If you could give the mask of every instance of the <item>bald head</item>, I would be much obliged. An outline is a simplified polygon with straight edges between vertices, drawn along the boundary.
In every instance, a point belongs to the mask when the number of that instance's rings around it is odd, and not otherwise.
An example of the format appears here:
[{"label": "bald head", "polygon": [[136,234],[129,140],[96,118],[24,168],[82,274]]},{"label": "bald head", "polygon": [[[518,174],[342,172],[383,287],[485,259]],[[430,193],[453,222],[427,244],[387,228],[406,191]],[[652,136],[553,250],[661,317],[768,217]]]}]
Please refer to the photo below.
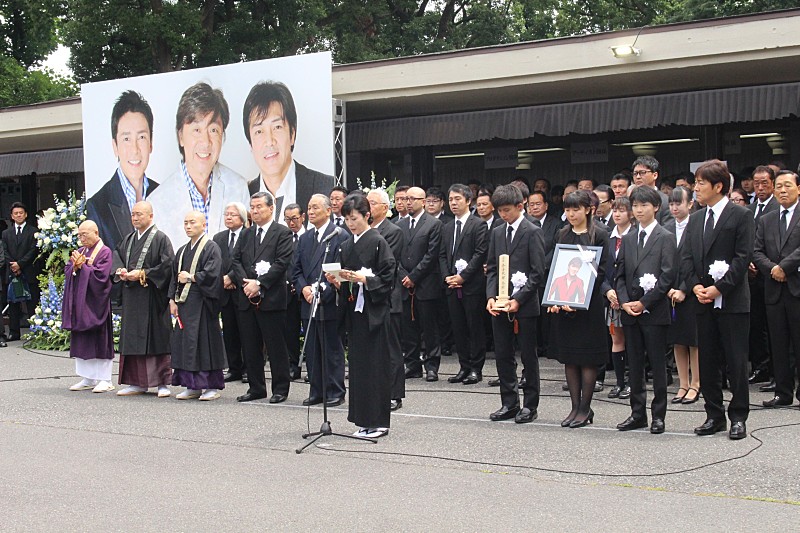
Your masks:
[{"label": "bald head", "polygon": [[153,218],[153,212],[152,205],[146,201],[135,203],[131,212],[132,225],[140,232],[145,231],[152,224]]},{"label": "bald head", "polygon": [[94,221],[86,220],[78,226],[78,236],[79,240],[82,245],[90,248],[94,246],[99,239],[99,230],[97,225]]},{"label": "bald head", "polygon": [[206,222],[205,215],[198,211],[191,211],[184,217],[184,229],[187,235],[193,242],[203,234],[206,226]]},{"label": "bald head", "polygon": [[411,187],[407,192],[407,200],[408,212],[415,218],[424,209],[426,193],[422,188],[416,187]]}]

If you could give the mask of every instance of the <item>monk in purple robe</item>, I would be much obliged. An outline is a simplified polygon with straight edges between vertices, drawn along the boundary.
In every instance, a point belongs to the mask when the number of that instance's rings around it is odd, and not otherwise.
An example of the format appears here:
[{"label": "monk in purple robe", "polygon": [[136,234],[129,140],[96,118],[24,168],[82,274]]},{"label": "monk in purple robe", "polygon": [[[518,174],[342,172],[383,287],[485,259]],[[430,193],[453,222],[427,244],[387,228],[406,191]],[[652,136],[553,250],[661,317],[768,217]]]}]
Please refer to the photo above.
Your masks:
[{"label": "monk in purple robe", "polygon": [[92,389],[97,394],[115,389],[111,382],[114,354],[112,316],[110,307],[112,260],[112,253],[99,237],[98,227],[94,221],[87,220],[78,227],[78,237],[82,247],[72,252],[71,257],[65,268],[65,287],[62,305],[62,328],[71,331],[70,354],[76,360],[76,373],[84,379],[69,388],[73,391]]}]

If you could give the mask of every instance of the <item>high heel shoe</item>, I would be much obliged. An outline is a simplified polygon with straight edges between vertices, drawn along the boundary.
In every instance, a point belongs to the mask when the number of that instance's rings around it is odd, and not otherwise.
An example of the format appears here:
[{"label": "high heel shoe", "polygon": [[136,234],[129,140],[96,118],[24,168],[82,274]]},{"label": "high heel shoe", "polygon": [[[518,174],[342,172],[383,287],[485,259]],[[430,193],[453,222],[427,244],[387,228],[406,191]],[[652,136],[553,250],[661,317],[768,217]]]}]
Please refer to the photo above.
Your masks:
[{"label": "high heel shoe", "polygon": [[588,414],[586,418],[582,420],[573,420],[569,425],[570,428],[578,428],[586,426],[588,424],[593,424],[594,412],[590,409]]},{"label": "high heel shoe", "polygon": [[[680,387],[677,392],[675,396],[671,401],[672,404],[677,404],[681,403],[688,393],[688,389],[683,387]],[[681,391],[686,391],[682,394],[680,394]]]},{"label": "high heel shoe", "polygon": [[[699,390],[693,387],[690,387],[689,390],[680,403],[685,404],[691,404],[697,402],[699,398],[700,394],[699,395]],[[694,398],[688,398],[689,391],[694,391],[695,393]]]},{"label": "high heel shoe", "polygon": [[561,423],[561,427],[569,427],[573,420],[574,420],[577,413],[577,409],[571,411],[568,415]]}]

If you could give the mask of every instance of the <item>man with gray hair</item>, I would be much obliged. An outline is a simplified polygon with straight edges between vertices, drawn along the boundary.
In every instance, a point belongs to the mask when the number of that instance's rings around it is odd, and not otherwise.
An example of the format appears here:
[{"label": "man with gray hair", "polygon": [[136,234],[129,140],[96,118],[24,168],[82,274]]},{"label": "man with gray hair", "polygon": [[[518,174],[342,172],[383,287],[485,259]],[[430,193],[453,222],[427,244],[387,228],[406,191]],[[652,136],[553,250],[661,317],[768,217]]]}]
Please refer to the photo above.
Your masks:
[{"label": "man with gray hair", "polygon": [[228,361],[228,371],[224,376],[224,382],[240,381],[247,384],[247,375],[243,360],[241,342],[241,333],[236,308],[237,299],[244,296],[240,289],[233,281],[233,267],[232,263],[233,251],[240,237],[243,230],[247,225],[247,208],[240,202],[230,202],[225,207],[224,215],[226,229],[219,232],[213,236],[213,240],[221,251],[223,290],[219,303],[221,310],[224,343]]},{"label": "man with gray hair", "polygon": [[[388,341],[391,375],[391,404],[390,409],[394,411],[402,407],[402,400],[405,396],[405,375],[404,362],[401,341],[401,328],[403,312],[402,287],[398,274],[399,270],[395,272],[394,285],[392,291],[390,303],[390,323]],[[367,196],[372,217],[371,227],[379,232],[388,243],[399,266],[402,255],[402,251],[405,244],[405,237],[402,230],[396,225],[387,219],[389,207],[389,197],[385,190],[378,188],[370,191]]]},{"label": "man with gray hair", "polygon": [[259,192],[252,195],[250,205],[253,226],[244,230],[233,252],[233,281],[245,295],[237,300],[243,352],[250,386],[247,393],[238,397],[236,401],[243,402],[266,398],[266,390],[263,347],[266,346],[272,378],[270,403],[281,403],[287,399],[289,391],[289,363],[284,336],[287,302],[286,281],[293,254],[291,230],[274,221],[274,198],[269,192]]},{"label": "man with gray hair", "polygon": [[[343,404],[345,395],[345,365],[344,352],[338,331],[337,295],[336,288],[324,280],[317,286],[323,263],[339,262],[340,244],[350,236],[330,221],[331,205],[328,197],[321,194],[313,194],[308,202],[308,219],[314,230],[306,233],[299,240],[292,270],[292,281],[296,291],[301,297],[301,316],[306,334],[306,351],[310,390],[309,397],[303,401],[303,405],[313,405],[325,402],[329,407]],[[318,288],[320,297],[316,317],[311,316],[313,297]],[[338,235],[331,238],[328,254],[324,254],[328,245],[322,240],[338,231]],[[326,376],[321,375],[323,357],[325,358]]]}]

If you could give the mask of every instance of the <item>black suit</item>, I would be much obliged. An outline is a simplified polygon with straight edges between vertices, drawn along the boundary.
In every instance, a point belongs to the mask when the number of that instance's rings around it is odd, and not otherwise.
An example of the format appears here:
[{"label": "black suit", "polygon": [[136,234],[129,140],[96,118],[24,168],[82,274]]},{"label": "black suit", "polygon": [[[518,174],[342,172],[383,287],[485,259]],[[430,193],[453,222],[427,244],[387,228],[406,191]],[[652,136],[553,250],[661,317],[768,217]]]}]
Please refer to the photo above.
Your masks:
[{"label": "black suit", "polygon": [[[730,389],[733,395],[728,408],[728,416],[733,422],[745,421],[749,413],[749,391],[747,371],[747,337],[749,329],[750,295],[747,273],[752,256],[754,237],[752,213],[745,208],[728,202],[716,222],[709,242],[703,242],[708,206],[691,215],[683,236],[681,273],[689,291],[699,284],[706,288],[713,285],[720,291],[723,297],[721,309],[714,309],[714,303],[697,304],[699,361],[701,389],[708,418],[717,421],[724,420],[724,412],[722,389],[723,370],[727,362],[730,381]],[[724,261],[729,267],[727,273],[716,283],[709,274],[709,266],[716,261]]]},{"label": "black suit", "polygon": [[[438,301],[437,315],[440,338],[441,350],[444,355],[451,355],[451,349],[454,344],[453,326],[450,315],[447,300],[443,298]],[[443,209],[437,218],[441,222],[443,227],[455,219],[454,215]]]},{"label": "black suit", "polygon": [[[12,272],[10,263],[15,262],[20,266],[22,276],[29,286],[31,298],[27,303],[28,314],[30,315],[39,301],[39,291],[34,262],[37,254],[36,240],[34,236],[37,230],[31,223],[26,223],[19,236],[16,232],[17,228],[16,223],[11,222],[10,227],[3,231],[2,238],[5,248],[5,260],[6,266],[3,290],[7,291],[10,280],[15,276]],[[9,334],[16,338],[20,338],[21,303],[9,303]]]},{"label": "black suit", "polygon": [[[251,303],[241,290],[237,292],[236,302],[242,331],[242,348],[250,384],[249,393],[262,398],[266,395],[263,348],[266,344],[272,377],[272,394],[289,395],[289,362],[284,336],[285,319],[287,304],[287,271],[290,266],[293,253],[291,231],[273,220],[259,245],[257,241],[257,226],[252,226],[243,231],[234,249],[233,262],[234,283],[239,287],[244,287],[243,279],[257,279],[261,285],[258,305]],[[257,275],[256,265],[262,261],[269,262],[270,268],[265,274]]]},{"label": "black suit", "polygon": [[[656,215],[656,219],[660,226],[664,227],[670,222],[674,220],[669,207],[669,198],[666,194],[659,190],[658,191],[659,195],[661,199],[661,205],[657,214]],[[613,228],[613,223],[611,225]]]},{"label": "black suit", "polygon": [[[544,237],[544,248],[545,252],[544,265],[545,271],[540,289],[540,299],[542,297],[550,269],[553,255],[558,236],[559,230],[564,226],[565,222],[560,219],[560,216],[554,216],[548,212],[543,223],[540,220],[534,224],[542,228]],[[540,357],[547,355],[549,347],[550,315],[547,313],[541,313],[537,320],[537,345]]]},{"label": "black suit", "polygon": [[412,218],[406,218],[398,223],[398,227],[404,232],[405,244],[399,267],[399,280],[409,277],[414,284],[414,289],[403,289],[404,313],[403,329],[402,333],[406,366],[409,371],[414,372],[419,371],[422,365],[420,353],[420,331],[428,354],[423,364],[426,370],[438,372],[440,361],[440,334],[437,316],[438,303],[443,297],[443,286],[439,272],[439,252],[442,225],[439,220],[423,212],[412,231],[411,226]]},{"label": "black suit", "polygon": [[396,262],[396,268],[394,284],[392,291],[390,305],[390,326],[388,332],[388,347],[390,359],[391,383],[391,398],[397,400],[405,397],[404,361],[401,341],[402,333],[403,301],[402,302],[403,288],[399,274],[399,265],[405,243],[405,236],[402,230],[389,220],[385,219],[375,228],[388,243]]},{"label": "black suit", "polygon": [[[284,334],[290,365],[290,372],[299,374],[301,370],[300,365],[300,337],[301,325],[300,302],[303,296],[297,292],[291,280],[292,269],[291,265],[287,274],[287,310]],[[299,242],[299,237],[295,238],[297,234],[293,232],[292,235],[293,251],[292,266],[296,258],[296,253]]]},{"label": "black suit", "polygon": [[[244,332],[240,329],[236,304],[237,292],[241,291],[241,285],[235,288],[223,290],[219,301],[221,310],[223,336],[228,362],[228,371],[235,377],[242,376],[245,370],[242,354],[241,338]],[[213,240],[220,248],[222,263],[222,275],[234,279],[233,264],[233,251],[230,247],[230,236],[232,232],[226,229],[214,235]],[[239,239],[244,231],[243,226],[239,231]]]},{"label": "black suit", "polygon": [[[509,279],[509,295],[520,304],[515,317],[518,327],[518,339],[526,384],[523,390],[523,407],[533,410],[538,408],[540,393],[539,364],[536,349],[536,320],[540,312],[539,288],[544,276],[544,244],[543,231],[524,218],[514,233],[510,248],[507,243],[508,223],[491,230],[487,260],[486,299],[496,299],[499,293],[498,259],[501,254],[509,254],[509,273],[511,278],[517,271],[525,274],[528,280],[523,287],[515,292]],[[497,369],[500,382],[502,404],[510,409],[519,406],[518,388],[514,344],[514,322],[510,322],[506,312],[492,318]]]},{"label": "black suit", "polygon": [[[130,209],[116,171],[111,177],[87,202],[88,218],[98,224],[99,234],[105,245],[114,250],[124,237],[133,232]],[[145,192],[145,198],[149,197],[152,192],[158,187],[158,183],[148,178],[148,186]]]},{"label": "black suit", "polygon": [[[630,315],[623,310],[620,318],[625,330],[626,349],[630,370],[631,403],[632,417],[638,420],[646,420],[645,357],[649,358],[652,371],[654,396],[651,408],[653,418],[664,420],[667,408],[667,375],[665,358],[668,328],[671,322],[671,308],[667,293],[675,284],[678,271],[677,258],[677,244],[673,234],[656,224],[642,249],[639,244],[640,234],[636,231],[631,231],[622,238],[622,244],[617,258],[616,287],[620,307],[627,303],[639,301],[647,312],[637,316]],[[645,292],[640,283],[641,278],[648,273],[658,279],[654,288]]]},{"label": "black suit", "polygon": [[460,273],[464,281],[460,289],[450,289],[445,283],[448,309],[451,320],[461,371],[474,372],[481,377],[486,353],[486,342],[482,316],[486,314],[485,281],[483,266],[486,262],[488,247],[488,234],[487,225],[478,217],[470,215],[463,224],[459,238],[455,241],[456,226],[460,221],[453,220],[443,226],[439,258],[440,275],[444,279],[457,274],[456,262],[463,260],[467,264]]},{"label": "black suit", "polygon": [[[327,379],[325,394],[329,400],[344,398],[345,392],[345,366],[344,351],[338,331],[338,315],[336,301],[336,289],[322,277],[323,288],[316,318],[311,325],[311,306],[302,296],[304,288],[311,287],[318,279],[324,263],[340,262],[340,245],[348,239],[348,234],[342,232],[328,243],[322,244],[316,239],[316,229],[305,232],[299,239],[291,273],[291,278],[296,292],[302,299],[300,303],[301,316],[307,336],[306,346],[307,366],[310,383],[309,399],[318,400],[323,399],[321,357],[325,357]],[[336,226],[329,223],[325,228],[322,239],[334,232]]]},{"label": "black suit", "polygon": [[[752,372],[761,372],[772,374],[771,338],[767,323],[768,318],[765,300],[765,284],[764,275],[758,271],[749,278],[751,297],[749,346],[749,357]],[[746,206],[750,211],[755,220],[754,231],[760,220],[765,214],[777,211],[779,207],[776,197],[771,196],[759,214],[758,209],[758,199],[756,198],[753,203]]]},{"label": "black suit", "polygon": [[[792,401],[795,384],[794,377],[791,371],[790,342],[794,352],[796,370],[800,370],[800,326],[800,274],[798,270],[800,266],[800,211],[796,207],[782,239],[780,235],[781,213],[782,209],[773,211],[762,216],[757,226],[753,261],[763,276],[765,302],[771,341],[775,380],[775,395],[783,400]],[[773,279],[771,273],[774,266],[779,266],[784,272],[786,276],[785,282],[779,282]]]},{"label": "black suit", "polygon": [[[308,205],[310,199],[313,194],[323,194],[328,196],[334,185],[334,177],[308,168],[301,164],[295,161],[295,178],[296,188],[295,195],[296,203],[305,209]],[[248,190],[251,195],[261,191],[260,175],[248,182]],[[285,206],[283,203],[283,197],[275,199],[275,213],[283,213]]]}]

